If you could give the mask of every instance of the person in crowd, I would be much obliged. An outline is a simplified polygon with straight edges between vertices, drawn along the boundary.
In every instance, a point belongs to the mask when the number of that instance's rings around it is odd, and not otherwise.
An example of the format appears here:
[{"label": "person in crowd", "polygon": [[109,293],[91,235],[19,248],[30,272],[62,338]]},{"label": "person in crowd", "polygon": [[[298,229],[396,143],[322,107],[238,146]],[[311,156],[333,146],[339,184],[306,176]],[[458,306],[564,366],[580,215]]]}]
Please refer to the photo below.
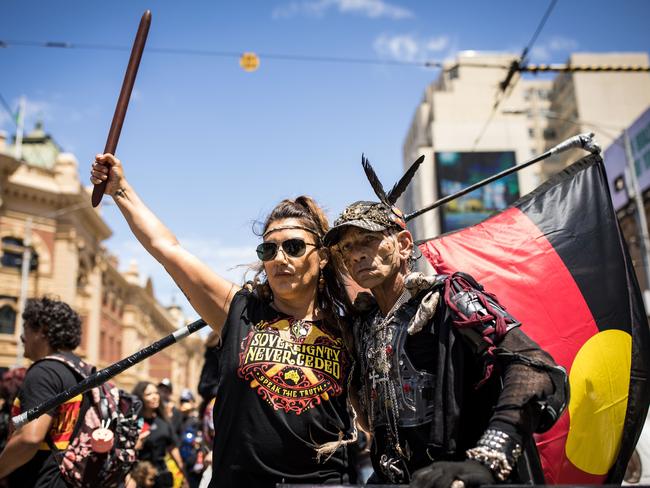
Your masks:
[{"label": "person in crowd", "polygon": [[22,367],[17,367],[10,369],[6,368],[0,376],[0,453],[4,448],[9,436],[11,424],[11,412],[14,401],[23,383],[26,372],[26,368]]},{"label": "person in crowd", "polygon": [[[519,328],[519,323],[486,291],[467,274],[426,276],[411,271],[414,254],[413,237],[406,227],[402,212],[393,205],[398,195],[385,193],[368,162],[363,160],[367,173],[380,202],[358,201],[346,207],[324,238],[324,243],[340,254],[347,272],[362,287],[371,291],[356,297],[358,315],[353,325],[356,366],[355,380],[359,393],[356,403],[364,423],[373,434],[371,454],[374,471],[369,483],[410,484],[414,487],[458,488],[518,480],[516,466],[524,448],[530,444],[533,433],[549,430],[565,407],[568,394],[566,373]],[[400,181],[394,188],[403,191],[407,183]]]},{"label": "person in crowd", "polygon": [[147,461],[151,463],[157,471],[155,482],[155,488],[169,488],[173,486],[173,474],[169,471],[166,461],[167,454],[169,454],[182,473],[183,465],[179,450],[179,442],[166,416],[160,397],[157,386],[149,381],[140,381],[133,389],[132,394],[139,398],[142,403],[142,433],[148,433],[138,451],[138,460]]},{"label": "person in crowd", "polygon": [[221,347],[221,340],[220,336],[216,331],[212,331],[205,341],[204,363],[201,372],[197,391],[201,395],[202,401],[199,410],[202,414],[206,405],[215,397],[218,386],[219,368],[219,355]]},{"label": "person in crowd", "polygon": [[162,264],[199,314],[222,338],[214,415],[215,440],[212,459],[213,475],[211,486],[228,487],[254,486],[271,487],[280,482],[313,484],[346,482],[348,469],[346,443],[355,438],[346,403],[347,380],[350,361],[344,335],[346,330],[341,313],[348,301],[322,239],[329,226],[324,213],[311,198],[303,196],[280,202],[264,221],[257,253],[260,260],[259,271],[250,289],[242,288],[218,275],[180,245],[177,239],[143,203],[125,177],[122,163],[111,154],[98,154],[91,170],[91,183],[106,182],[106,193],[112,196],[136,237],[148,252]]},{"label": "person in crowd", "polygon": [[179,438],[182,436],[183,424],[181,412],[172,396],[173,392],[173,384],[169,378],[163,378],[158,384],[158,390],[161,397],[161,401],[165,410],[168,419],[171,424],[174,431]]},{"label": "person in crowd", "polygon": [[183,422],[182,435],[180,439],[180,453],[186,468],[190,488],[197,488],[201,479],[203,468],[203,456],[205,452],[205,448],[202,429],[202,423],[195,401],[194,396],[190,390],[186,388],[181,391],[180,400],[180,408]]},{"label": "person in crowd", "polygon": [[155,488],[156,482],[157,471],[153,464],[147,461],[139,461],[134,467],[129,474],[124,488]]},{"label": "person in crowd", "polygon": [[[81,342],[81,321],[77,313],[67,304],[59,300],[43,297],[27,301],[23,315],[24,328],[21,337],[24,347],[24,355],[34,362],[27,371],[13,406],[12,417],[32,408],[77,384],[77,379],[71,368],[60,361],[49,357],[60,355],[69,361],[77,364],[82,360],[72,352]],[[9,486],[24,487],[51,487],[62,488],[66,486],[61,476],[58,464],[53,454],[52,445],[61,450],[66,448],[79,414],[81,399],[80,395],[23,426],[12,434],[0,456],[0,480],[9,474]]]}]

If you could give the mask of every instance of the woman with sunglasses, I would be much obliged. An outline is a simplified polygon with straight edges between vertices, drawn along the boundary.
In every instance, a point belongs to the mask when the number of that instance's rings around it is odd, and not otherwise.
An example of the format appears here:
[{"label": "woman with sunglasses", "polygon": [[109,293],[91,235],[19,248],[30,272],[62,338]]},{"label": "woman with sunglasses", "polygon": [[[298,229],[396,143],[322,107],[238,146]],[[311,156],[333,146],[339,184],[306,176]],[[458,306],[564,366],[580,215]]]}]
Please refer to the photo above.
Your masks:
[{"label": "woman with sunglasses", "polygon": [[[125,179],[121,162],[110,154],[97,155],[91,171],[91,183],[107,182],[106,193],[111,195],[137,238],[148,252],[162,264],[200,315],[222,338],[214,419],[215,434],[212,487],[273,487],[276,483],[339,484],[347,482],[347,451],[342,445],[351,429],[346,403],[349,356],[343,336],[342,312],[348,305],[347,296],[321,239],[329,227],[324,213],[309,197],[281,201],[264,222],[263,241],[256,249],[261,265],[251,287],[242,288],[222,278],[180,246],[176,238],[143,203]],[[323,448],[330,448],[321,461],[317,459]]]}]

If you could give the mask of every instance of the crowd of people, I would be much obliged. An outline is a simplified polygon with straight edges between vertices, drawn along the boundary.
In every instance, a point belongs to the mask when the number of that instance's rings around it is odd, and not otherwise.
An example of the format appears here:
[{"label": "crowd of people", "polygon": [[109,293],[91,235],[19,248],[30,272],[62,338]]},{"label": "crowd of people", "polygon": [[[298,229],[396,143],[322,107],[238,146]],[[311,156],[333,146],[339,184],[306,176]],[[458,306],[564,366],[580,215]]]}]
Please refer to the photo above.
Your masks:
[{"label": "crowd of people", "polygon": [[[189,389],[176,392],[170,381],[137,383],[132,393],[142,403],[133,444],[124,443],[130,470],[123,481],[128,487],[149,486],[273,487],[278,483],[319,484],[376,483],[442,488],[518,482],[540,482],[541,471],[520,469],[536,465],[533,433],[548,430],[562,413],[568,397],[567,374],[521,330],[520,323],[468,274],[426,276],[412,271],[417,252],[401,212],[393,203],[409,182],[403,179],[387,194],[375,178],[370,179],[380,201],[349,204],[331,228],[322,209],[307,196],[280,201],[262,224],[257,255],[260,263],[252,280],[240,285],[225,280],[188,252],[138,196],[125,177],[121,162],[110,154],[100,154],[92,167],[91,182],[103,182],[141,245],[162,264],[202,318],[212,327],[198,390],[203,399],[199,404]],[[79,319],[68,305],[46,298],[30,301],[25,311],[24,352],[32,361],[13,406],[16,414],[79,382],[67,362],[86,367],[73,351],[80,341]],[[75,437],[74,428],[84,401],[80,395],[12,433],[0,458],[0,478],[9,475],[10,486],[67,486],[54,453]],[[374,174],[368,162],[364,161],[368,174]]]},{"label": "crowd of people", "polygon": [[[4,372],[0,378],[0,462],[0,486],[67,486],[60,476],[58,453],[63,453],[74,435],[74,427],[83,413],[82,398],[76,397],[62,405],[57,412],[46,414],[11,436],[11,417],[37,405],[76,384],[79,380],[62,359],[78,364],[84,362],[72,352],[81,340],[81,322],[75,311],[65,303],[46,297],[28,300],[24,315],[25,329],[23,336],[26,357],[34,362],[30,369],[17,368]],[[199,487],[205,467],[209,464],[213,426],[204,420],[206,410],[211,414],[209,397],[199,404],[190,389],[185,388],[176,396],[171,382],[167,377],[157,384],[145,381],[139,382],[130,393],[142,403],[138,421],[138,439],[134,448],[136,462],[123,482],[126,487]],[[206,377],[215,360],[211,359],[206,362]]]}]

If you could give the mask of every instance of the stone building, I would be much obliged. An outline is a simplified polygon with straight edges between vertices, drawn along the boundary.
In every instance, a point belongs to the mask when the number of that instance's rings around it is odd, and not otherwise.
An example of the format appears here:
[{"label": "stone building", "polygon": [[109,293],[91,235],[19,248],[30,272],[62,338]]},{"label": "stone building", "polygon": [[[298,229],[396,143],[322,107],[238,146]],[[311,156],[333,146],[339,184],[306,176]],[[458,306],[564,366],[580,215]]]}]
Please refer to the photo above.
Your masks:
[{"label": "stone building", "polygon": [[[32,255],[26,297],[50,295],[65,301],[78,311],[83,321],[83,339],[77,353],[100,369],[175,331],[179,325],[178,310],[165,308],[155,299],[150,279],[143,284],[135,263],[125,272],[119,272],[117,258],[109,253],[101,243],[112,234],[99,211],[90,206],[90,191],[80,183],[77,160],[72,154],[64,152],[38,123],[35,129],[24,137],[20,162],[14,156],[14,148],[8,145],[3,135],[0,140],[0,367],[10,367],[22,362],[18,311],[22,284],[21,265],[25,240],[31,243]],[[203,357],[203,342],[197,337],[190,337],[119,375],[115,380],[118,385],[129,390],[140,380],[158,381],[165,377],[170,378],[175,386],[196,389]]]}]

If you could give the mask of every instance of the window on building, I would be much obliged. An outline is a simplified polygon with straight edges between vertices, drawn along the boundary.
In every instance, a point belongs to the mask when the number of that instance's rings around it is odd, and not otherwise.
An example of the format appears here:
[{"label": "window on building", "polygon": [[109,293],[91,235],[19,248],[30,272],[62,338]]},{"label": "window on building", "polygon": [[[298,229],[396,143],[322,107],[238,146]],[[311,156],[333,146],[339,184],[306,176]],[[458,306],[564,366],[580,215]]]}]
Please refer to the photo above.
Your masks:
[{"label": "window on building", "polygon": [[553,128],[545,128],[543,132],[543,136],[545,140],[551,140],[556,139],[557,135],[556,130]]},{"label": "window on building", "polygon": [[534,128],[528,128],[528,133],[531,138],[535,136],[535,132]]},{"label": "window on building", "polygon": [[106,334],[104,330],[100,330],[100,358],[103,360],[108,360],[108,346],[106,338]]},{"label": "window on building", "polygon": [[[23,251],[24,247],[22,239],[14,237],[3,237],[1,242],[2,252],[2,256],[0,259],[1,266],[16,268],[21,268],[22,264]],[[35,271],[38,267],[38,255],[32,247],[31,250],[30,271]]]},{"label": "window on building", "polygon": [[10,305],[5,305],[0,308],[0,334],[9,334],[13,335],[15,331],[16,316],[16,312]]}]

